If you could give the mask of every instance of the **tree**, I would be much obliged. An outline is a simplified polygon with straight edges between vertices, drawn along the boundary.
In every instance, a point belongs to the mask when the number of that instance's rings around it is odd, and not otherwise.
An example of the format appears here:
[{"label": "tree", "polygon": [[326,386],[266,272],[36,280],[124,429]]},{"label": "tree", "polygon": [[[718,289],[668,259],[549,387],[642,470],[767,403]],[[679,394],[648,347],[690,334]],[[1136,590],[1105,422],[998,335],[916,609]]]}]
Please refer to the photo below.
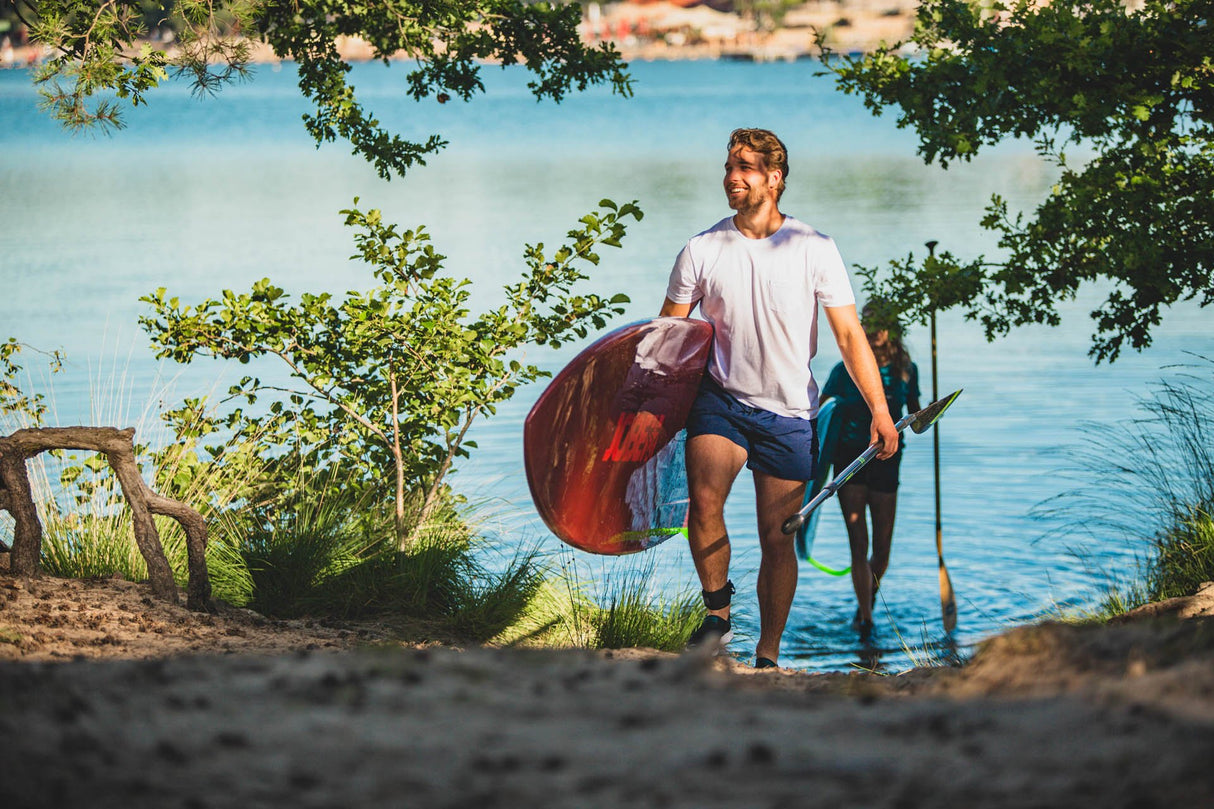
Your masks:
[{"label": "tree", "polygon": [[[337,302],[329,295],[303,294],[296,305],[266,278],[246,293],[228,292],[191,308],[161,289],[144,299],[154,314],[141,319],[160,355],[186,363],[204,355],[247,362],[254,357],[277,357],[293,381],[283,386],[247,377],[229,393],[245,405],[216,416],[205,400],[190,400],[166,415],[180,441],[158,452],[178,455],[173,466],[187,471],[222,466],[248,485],[246,500],[254,503],[258,488],[291,488],[287,459],[313,471],[341,469],[342,481],[393,504],[402,546],[444,500],[444,479],[454,459],[467,455],[466,433],[472,422],[542,372],[511,357],[513,350],[527,344],[560,344],[606,324],[628,298],[576,293],[572,287],[585,278],[578,265],[597,262],[596,245],[618,246],[628,218],[641,218],[640,209],[604,200],[549,260],[540,245],[525,248],[526,274],[506,291],[506,305],[473,318],[465,306],[468,282],[441,275],[443,257],[434,252],[422,227],[404,231],[383,222],[378,211],[345,210],[348,225],[361,228],[358,256],[374,267],[380,285]],[[343,138],[386,179],[402,175],[445,145],[439,134],[416,143],[386,131],[357,98],[335,44],[339,37],[362,37],[382,62],[401,55],[413,61],[401,71],[406,94],[416,101],[470,100],[485,89],[480,77],[487,64],[524,65],[535,97],[560,102],[568,92],[606,83],[623,96],[631,95],[631,81],[611,44],[588,49],[578,38],[579,5],[513,0],[177,0],[165,3],[162,22],[176,34],[172,47],[146,39],[148,13],[160,7],[152,0],[20,0],[14,7],[35,40],[57,51],[36,76],[48,110],[68,128],[122,128],[123,103],[138,107],[172,73],[187,76],[202,95],[249,76],[253,41],[260,40],[297,65],[300,90],[315,104],[303,123],[318,143]],[[217,431],[229,439],[197,459],[194,447]],[[419,514],[406,514],[409,498],[420,500]],[[0,372],[13,352],[0,351]]]},{"label": "tree", "polygon": [[[899,46],[888,46],[864,57],[843,57],[830,63],[842,90],[861,95],[875,115],[892,106],[899,107],[898,126],[915,128],[924,162],[969,160],[982,148],[1008,137],[1034,138],[1039,153],[1059,166],[1062,176],[1031,217],[1011,213],[1006,200],[994,195],[981,224],[999,235],[1002,260],[961,262],[945,254],[936,259],[935,273],[964,279],[966,315],[982,322],[989,340],[1027,323],[1059,324],[1058,302],[1074,298],[1082,285],[1099,283],[1108,296],[1091,315],[1095,323],[1091,353],[1097,362],[1115,360],[1126,345],[1139,350],[1151,344],[1151,329],[1161,323],[1164,308],[1181,300],[1214,303],[1214,7],[1212,0],[1146,0],[1138,11],[1128,11],[1119,0],[983,3],[960,0],[924,0],[918,11],[912,41],[921,53],[908,57]],[[914,256],[892,263],[894,274],[906,280],[917,271]],[[1091,158],[1072,162],[1063,150],[1068,147],[1091,152]]]},{"label": "tree", "polygon": [[[318,465],[342,469],[343,485],[363,488],[379,499],[394,502],[397,535],[404,549],[440,503],[444,479],[455,458],[467,455],[466,433],[476,418],[510,397],[517,386],[545,375],[537,366],[518,362],[514,350],[529,344],[557,346],[605,325],[609,317],[623,312],[624,294],[607,299],[573,290],[586,276],[579,267],[599,262],[596,245],[619,246],[627,220],[643,216],[633,203],[620,206],[603,199],[600,211],[585,215],[567,243],[549,257],[542,244],[525,247],[526,271],[517,283],[505,286],[505,304],[474,317],[466,307],[469,282],[440,274],[444,257],[435,252],[424,229],[403,231],[384,223],[378,211],[345,210],[346,224],[357,228],[358,257],[373,267],[380,285],[365,292],[350,292],[338,303],[329,295],[303,294],[296,305],[265,278],[246,293],[224,291],[221,297],[188,307],[161,289],[144,299],[154,307],[154,316],[140,319],[162,356],[183,362],[206,356],[245,361],[262,356],[275,357],[287,368],[293,387],[247,377],[229,393],[250,406],[265,396],[272,401],[259,412],[232,409],[222,425],[267,453],[294,445]],[[411,492],[423,492],[419,515],[407,519],[406,498]]]},{"label": "tree", "polygon": [[121,101],[138,107],[171,72],[190,77],[197,91],[210,94],[230,82],[250,76],[251,40],[265,40],[280,58],[297,62],[300,91],[316,105],[303,122],[318,144],[343,138],[386,179],[400,175],[446,145],[438,134],[418,143],[387,132],[360,102],[347,79],[350,67],[337,53],[336,38],[358,36],[370,43],[378,60],[401,55],[416,63],[403,75],[408,95],[418,102],[432,96],[441,104],[456,96],[466,101],[485,89],[480,77],[486,63],[522,64],[535,76],[529,85],[536,98],[560,101],[568,92],[607,82],[619,94],[630,95],[632,82],[612,44],[588,48],[579,40],[580,5],[514,0],[179,0],[165,3],[166,24],[177,33],[171,50],[144,39],[146,7],[159,4],[113,0],[22,0],[14,7],[30,28],[32,38],[57,52],[34,77],[43,88],[46,109],[69,128],[123,126]]}]

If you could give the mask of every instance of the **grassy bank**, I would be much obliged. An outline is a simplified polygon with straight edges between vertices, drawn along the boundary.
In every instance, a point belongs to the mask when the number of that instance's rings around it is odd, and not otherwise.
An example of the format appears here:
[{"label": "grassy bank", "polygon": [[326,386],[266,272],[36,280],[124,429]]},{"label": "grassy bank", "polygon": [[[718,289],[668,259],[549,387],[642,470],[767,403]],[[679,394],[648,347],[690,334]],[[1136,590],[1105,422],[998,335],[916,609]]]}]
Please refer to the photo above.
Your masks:
[{"label": "grassy bank", "polygon": [[1092,520],[1072,521],[1069,526],[1099,542],[1124,541],[1134,548],[1139,564],[1127,573],[1111,574],[1107,594],[1096,611],[1096,617],[1112,617],[1148,603],[1175,597],[1193,595],[1201,584],[1214,579],[1214,360],[1198,357],[1194,364],[1187,366],[1138,400],[1136,416],[1118,425],[1085,425],[1085,448],[1076,454],[1076,465],[1071,471],[1086,481],[1049,502],[1045,511],[1053,515],[1090,514],[1102,515]]},{"label": "grassy bank", "polygon": [[[672,597],[653,590],[653,559],[642,556],[611,561],[609,574],[587,581],[570,558],[549,559],[531,547],[506,560],[493,559],[489,545],[476,534],[477,517],[451,495],[407,549],[400,548],[390,509],[345,486],[339,471],[297,481],[287,490],[250,503],[225,484],[226,472],[181,474],[180,468],[159,466],[168,456],[147,457],[153,479],[189,478],[190,487],[177,495],[194,503],[206,503],[210,534],[207,559],[215,597],[228,605],[246,608],[274,619],[310,618],[346,622],[379,622],[405,640],[601,649],[641,647],[678,651],[698,621],[702,607],[693,591]],[[51,576],[80,579],[117,577],[136,582],[147,579],[146,566],[134,543],[130,515],[112,478],[100,464],[70,462],[63,472],[54,459],[36,459],[34,479],[44,531],[41,566]],[[184,537],[175,521],[157,519],[162,541],[178,582],[184,585],[187,576]]]}]

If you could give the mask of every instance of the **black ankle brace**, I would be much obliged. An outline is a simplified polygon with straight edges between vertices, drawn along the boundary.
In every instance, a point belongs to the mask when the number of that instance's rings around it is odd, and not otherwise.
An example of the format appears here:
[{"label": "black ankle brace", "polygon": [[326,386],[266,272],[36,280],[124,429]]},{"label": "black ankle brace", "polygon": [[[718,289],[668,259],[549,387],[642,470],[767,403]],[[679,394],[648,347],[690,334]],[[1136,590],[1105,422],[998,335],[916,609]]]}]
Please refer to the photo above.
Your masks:
[{"label": "black ankle brace", "polygon": [[731,605],[731,597],[735,591],[732,581],[727,581],[726,585],[722,588],[712,592],[702,591],[703,602],[708,610],[720,610]]}]

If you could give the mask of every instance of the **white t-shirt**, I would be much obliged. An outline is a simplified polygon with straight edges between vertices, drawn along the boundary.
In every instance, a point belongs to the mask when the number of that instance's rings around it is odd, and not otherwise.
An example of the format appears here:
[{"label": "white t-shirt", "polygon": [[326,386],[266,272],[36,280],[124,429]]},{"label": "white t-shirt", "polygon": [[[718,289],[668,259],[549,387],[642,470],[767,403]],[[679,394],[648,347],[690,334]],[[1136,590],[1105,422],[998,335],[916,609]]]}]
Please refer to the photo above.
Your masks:
[{"label": "white t-shirt", "polygon": [[831,307],[856,303],[846,269],[833,239],[788,215],[779,230],[766,239],[749,239],[738,230],[731,216],[690,239],[677,258],[668,283],[667,298],[676,303],[700,303],[702,316],[715,327],[714,344],[708,367],[711,376],[739,401],[781,415],[808,419],[817,415],[818,387],[810,369],[810,361],[817,351],[817,305]]}]

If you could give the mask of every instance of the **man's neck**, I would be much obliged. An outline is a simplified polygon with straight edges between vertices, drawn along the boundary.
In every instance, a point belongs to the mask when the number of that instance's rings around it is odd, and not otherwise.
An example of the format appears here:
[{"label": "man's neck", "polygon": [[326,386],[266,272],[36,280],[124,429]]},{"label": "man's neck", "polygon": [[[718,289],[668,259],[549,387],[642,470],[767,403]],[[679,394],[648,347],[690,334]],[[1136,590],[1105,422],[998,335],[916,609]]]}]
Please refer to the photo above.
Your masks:
[{"label": "man's neck", "polygon": [[784,216],[778,209],[777,205],[773,202],[758,207],[752,210],[738,211],[733,218],[734,225],[744,237],[751,239],[766,239],[779,230],[784,221]]}]

